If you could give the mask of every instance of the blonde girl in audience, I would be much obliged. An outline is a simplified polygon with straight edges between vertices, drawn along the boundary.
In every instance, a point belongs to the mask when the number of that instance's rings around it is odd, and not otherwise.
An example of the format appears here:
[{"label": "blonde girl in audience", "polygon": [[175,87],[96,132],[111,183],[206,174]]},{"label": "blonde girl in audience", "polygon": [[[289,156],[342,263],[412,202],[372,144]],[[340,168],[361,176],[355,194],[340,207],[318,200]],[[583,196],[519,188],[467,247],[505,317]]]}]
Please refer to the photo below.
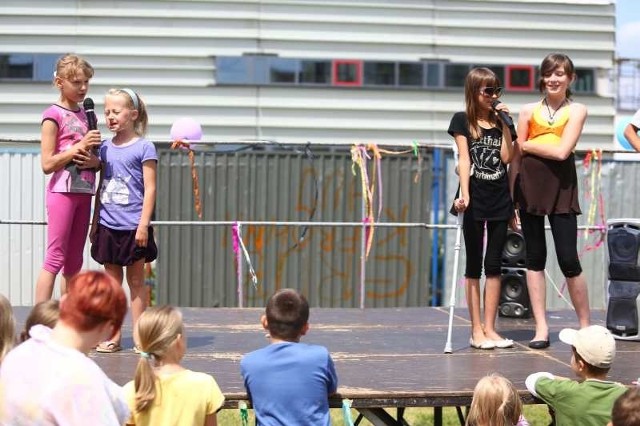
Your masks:
[{"label": "blonde girl in audience", "polygon": [[0,363],[7,353],[14,347],[16,339],[15,319],[11,305],[8,299],[4,296],[0,294]]},{"label": "blonde girl in audience", "polygon": [[196,425],[217,426],[217,411],[222,407],[224,397],[214,378],[207,374],[188,370],[180,365],[187,348],[181,312],[177,308],[170,306],[150,307],[141,315],[134,329],[134,339],[140,355],[134,380],[126,384],[124,388],[132,415],[127,424],[131,425],[176,426],[191,426]]},{"label": "blonde girl in audience", "polygon": [[40,324],[52,329],[54,328],[59,318],[60,313],[59,302],[58,300],[51,299],[37,304],[33,307],[25,322],[24,328],[20,335],[20,342],[24,342],[30,338],[29,331],[33,326]]},{"label": "blonde girl in audience", "polygon": [[529,426],[528,422],[522,415],[522,402],[513,384],[506,378],[496,373],[494,373],[479,380],[474,390],[471,406],[466,421],[466,426]]}]

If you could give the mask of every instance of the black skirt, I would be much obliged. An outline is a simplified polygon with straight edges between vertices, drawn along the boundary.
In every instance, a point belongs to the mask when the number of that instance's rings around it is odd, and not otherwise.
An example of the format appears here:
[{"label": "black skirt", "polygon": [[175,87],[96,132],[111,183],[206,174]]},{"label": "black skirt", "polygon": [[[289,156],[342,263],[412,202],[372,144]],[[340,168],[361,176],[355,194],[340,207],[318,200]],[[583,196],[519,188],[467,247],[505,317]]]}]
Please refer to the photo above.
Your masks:
[{"label": "black skirt", "polygon": [[153,228],[149,225],[148,232],[148,240],[146,248],[137,246],[135,239],[136,230],[113,230],[99,223],[95,239],[91,247],[91,255],[94,260],[101,264],[111,264],[123,266],[129,266],[141,259],[145,259],[146,263],[151,262],[157,258],[157,247],[155,243]]}]

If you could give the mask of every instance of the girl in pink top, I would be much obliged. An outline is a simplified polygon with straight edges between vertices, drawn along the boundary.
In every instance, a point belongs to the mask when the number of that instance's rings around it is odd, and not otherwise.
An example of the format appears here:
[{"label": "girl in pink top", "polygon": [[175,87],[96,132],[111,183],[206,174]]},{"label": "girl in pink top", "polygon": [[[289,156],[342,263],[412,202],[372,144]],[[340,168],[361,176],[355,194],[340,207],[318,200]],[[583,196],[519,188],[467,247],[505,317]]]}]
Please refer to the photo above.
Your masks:
[{"label": "girl in pink top", "polygon": [[35,303],[51,299],[57,273],[62,272],[61,292],[65,293],[67,280],[80,271],[83,259],[82,253],[88,231],[91,206],[91,198],[95,190],[95,170],[100,164],[99,160],[92,150],[100,146],[100,133],[96,130],[89,131],[87,117],[80,105],[87,93],[90,79],[94,72],[92,66],[85,60],[75,55],[68,54],[57,60],[53,83],[60,91],[60,96],[57,102],[44,111],[41,128],[41,159],[43,172],[48,175],[53,174],[46,189],[47,227],[47,248],[43,266],[36,284]]}]

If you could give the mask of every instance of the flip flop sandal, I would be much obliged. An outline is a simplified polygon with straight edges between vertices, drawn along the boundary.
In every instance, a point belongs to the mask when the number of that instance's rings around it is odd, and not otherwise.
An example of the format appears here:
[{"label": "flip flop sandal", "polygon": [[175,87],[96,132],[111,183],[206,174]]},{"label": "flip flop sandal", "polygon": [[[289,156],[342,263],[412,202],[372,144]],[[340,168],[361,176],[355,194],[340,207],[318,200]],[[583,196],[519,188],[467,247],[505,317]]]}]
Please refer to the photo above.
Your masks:
[{"label": "flip flop sandal", "polygon": [[99,344],[96,348],[96,352],[103,353],[113,353],[118,352],[122,350],[122,348],[118,342],[108,341],[107,342],[103,342]]}]

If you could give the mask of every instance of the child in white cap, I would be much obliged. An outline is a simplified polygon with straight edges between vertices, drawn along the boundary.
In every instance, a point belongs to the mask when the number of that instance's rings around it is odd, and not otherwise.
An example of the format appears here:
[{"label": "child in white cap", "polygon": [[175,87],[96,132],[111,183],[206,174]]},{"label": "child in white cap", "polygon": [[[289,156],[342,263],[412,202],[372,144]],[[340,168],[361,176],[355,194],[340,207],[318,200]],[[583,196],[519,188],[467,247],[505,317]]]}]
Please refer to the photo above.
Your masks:
[{"label": "child in white cap", "polygon": [[577,425],[575,426],[605,425],[610,421],[612,407],[617,398],[624,393],[627,389],[624,385],[606,380],[615,356],[615,341],[609,330],[599,325],[592,325],[579,330],[563,329],[559,335],[561,341],[572,346],[571,368],[579,379],[578,381],[573,380],[546,372],[540,372],[529,375],[526,380],[526,387],[534,396],[544,401],[554,414],[556,426]]}]

